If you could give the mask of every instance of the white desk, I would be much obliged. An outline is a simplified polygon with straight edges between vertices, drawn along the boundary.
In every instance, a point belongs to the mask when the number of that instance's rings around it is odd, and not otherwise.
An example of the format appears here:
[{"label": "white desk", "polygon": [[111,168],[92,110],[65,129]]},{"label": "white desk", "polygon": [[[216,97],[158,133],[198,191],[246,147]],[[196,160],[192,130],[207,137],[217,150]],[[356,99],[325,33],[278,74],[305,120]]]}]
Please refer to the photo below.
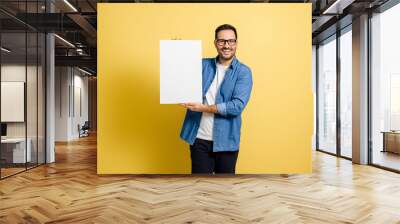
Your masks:
[{"label": "white desk", "polygon": [[383,133],[383,148],[382,152],[390,152],[398,154],[400,154],[400,132],[396,131],[384,131],[380,133]]},{"label": "white desk", "polygon": [[[31,148],[32,142],[30,138],[27,138],[27,146],[26,155],[25,152],[25,138],[4,138],[6,139],[1,139],[1,144],[7,147],[12,146],[13,146],[13,158],[12,162],[15,163],[20,163],[31,162]],[[24,160],[27,158],[27,161]]]}]

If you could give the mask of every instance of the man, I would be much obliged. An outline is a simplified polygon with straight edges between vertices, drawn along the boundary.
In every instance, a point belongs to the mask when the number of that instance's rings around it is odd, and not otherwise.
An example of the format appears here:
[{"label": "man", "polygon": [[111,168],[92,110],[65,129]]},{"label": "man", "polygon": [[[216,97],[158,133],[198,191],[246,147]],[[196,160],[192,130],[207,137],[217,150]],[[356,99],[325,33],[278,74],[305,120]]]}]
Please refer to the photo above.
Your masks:
[{"label": "man", "polygon": [[203,103],[186,103],[182,105],[188,109],[185,118],[181,132],[181,138],[190,144],[192,167],[192,173],[235,173],[236,162],[238,155],[240,139],[241,118],[241,114],[249,99],[252,87],[252,74],[250,68],[238,61],[235,55],[237,46],[237,34],[236,29],[231,25],[225,24],[218,27],[215,31],[215,37],[214,44],[218,53],[217,58],[209,58],[203,59],[202,65],[203,71],[202,75],[203,77],[202,87],[203,93]]}]

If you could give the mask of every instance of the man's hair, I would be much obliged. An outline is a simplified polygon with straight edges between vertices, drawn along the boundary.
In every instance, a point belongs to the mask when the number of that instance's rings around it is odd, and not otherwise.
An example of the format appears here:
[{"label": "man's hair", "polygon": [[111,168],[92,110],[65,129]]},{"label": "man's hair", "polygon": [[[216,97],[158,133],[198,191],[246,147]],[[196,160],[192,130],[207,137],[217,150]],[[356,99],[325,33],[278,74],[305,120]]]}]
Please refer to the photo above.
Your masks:
[{"label": "man's hair", "polygon": [[217,39],[217,36],[218,32],[222,31],[223,30],[232,30],[235,34],[236,40],[237,38],[237,32],[235,27],[229,24],[225,24],[218,26],[215,31],[215,39]]}]

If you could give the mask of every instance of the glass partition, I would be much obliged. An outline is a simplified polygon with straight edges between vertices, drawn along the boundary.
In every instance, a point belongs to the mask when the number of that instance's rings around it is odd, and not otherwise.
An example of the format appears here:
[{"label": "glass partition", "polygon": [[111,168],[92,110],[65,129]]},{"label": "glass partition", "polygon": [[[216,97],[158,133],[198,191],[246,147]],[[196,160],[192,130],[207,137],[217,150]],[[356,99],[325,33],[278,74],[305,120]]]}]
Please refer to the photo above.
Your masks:
[{"label": "glass partition", "polygon": [[[45,35],[35,28],[17,19],[11,14],[0,12],[0,45],[1,49],[0,66],[0,82],[1,102],[0,109],[1,133],[0,156],[0,177],[1,179],[37,166],[37,165],[45,163],[45,60],[46,58],[45,47],[46,42]],[[1,1],[0,6],[9,9],[14,9],[17,16],[25,15],[22,13],[39,13],[44,11],[43,5],[46,1]]]},{"label": "glass partition", "polygon": [[327,152],[336,154],[336,36],[333,36],[324,42],[320,44],[318,48],[318,121],[318,149]]},{"label": "glass partition", "polygon": [[372,164],[400,171],[400,65],[399,61],[400,55],[400,34],[398,31],[398,24],[400,20],[400,4],[399,4],[382,13],[374,15],[371,19],[371,38],[372,42],[371,57],[372,61],[371,84],[371,122],[372,120],[371,129],[372,144],[371,159]]},{"label": "glass partition", "polygon": [[340,39],[340,123],[340,141],[341,145],[340,150],[340,155],[348,158],[352,158],[352,34],[351,25],[342,32]]},{"label": "glass partition", "polygon": [[27,69],[26,62],[27,58],[26,45],[26,32],[1,33],[1,88],[1,102],[0,111],[2,135],[0,148],[1,152],[1,172],[2,178],[26,170],[26,162],[31,162],[30,142],[26,138],[27,129],[26,114],[26,96],[27,84],[26,80]]}]

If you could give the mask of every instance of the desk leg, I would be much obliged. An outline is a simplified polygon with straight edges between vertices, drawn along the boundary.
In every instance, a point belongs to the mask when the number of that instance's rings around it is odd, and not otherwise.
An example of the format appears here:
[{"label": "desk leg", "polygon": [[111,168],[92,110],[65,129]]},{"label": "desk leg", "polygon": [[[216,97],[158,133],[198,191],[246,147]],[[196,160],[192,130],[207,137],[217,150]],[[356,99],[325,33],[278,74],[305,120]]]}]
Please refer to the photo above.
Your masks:
[{"label": "desk leg", "polygon": [[383,150],[380,152],[386,152],[386,133],[383,133]]}]

